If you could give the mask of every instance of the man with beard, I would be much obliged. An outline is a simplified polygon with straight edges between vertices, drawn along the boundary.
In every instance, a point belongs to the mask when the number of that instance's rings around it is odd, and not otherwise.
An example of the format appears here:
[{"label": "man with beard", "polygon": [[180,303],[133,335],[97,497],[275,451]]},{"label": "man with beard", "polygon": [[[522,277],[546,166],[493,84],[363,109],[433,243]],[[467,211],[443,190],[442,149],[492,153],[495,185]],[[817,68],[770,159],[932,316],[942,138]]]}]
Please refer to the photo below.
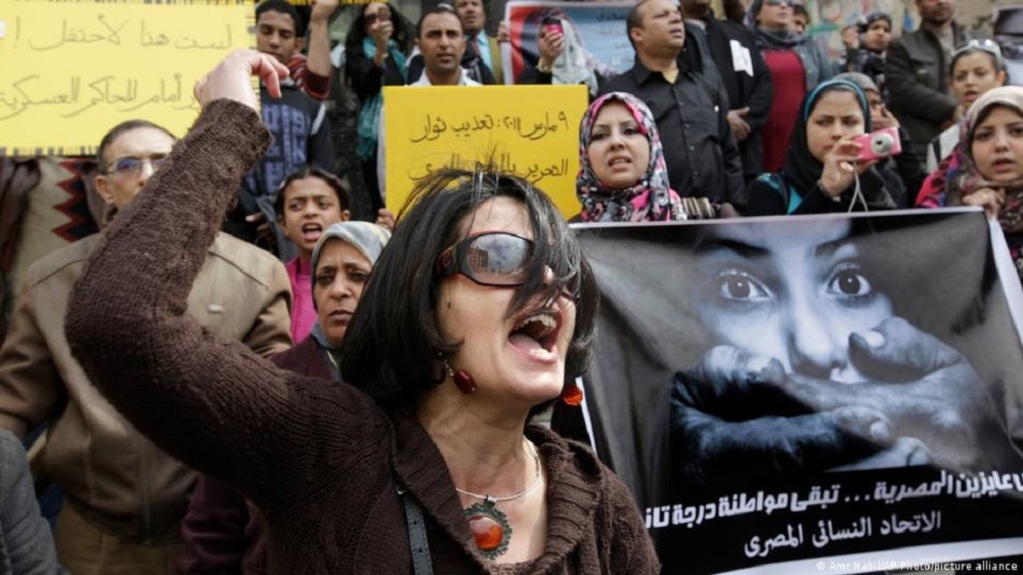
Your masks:
[{"label": "man with beard", "polygon": [[948,76],[950,56],[953,50],[967,42],[968,35],[953,19],[956,0],[915,0],[922,21],[919,29],[905,34],[890,44],[886,62],[886,77],[890,94],[891,108],[911,137],[918,157],[926,158],[927,144],[957,120],[957,102],[948,92]]}]

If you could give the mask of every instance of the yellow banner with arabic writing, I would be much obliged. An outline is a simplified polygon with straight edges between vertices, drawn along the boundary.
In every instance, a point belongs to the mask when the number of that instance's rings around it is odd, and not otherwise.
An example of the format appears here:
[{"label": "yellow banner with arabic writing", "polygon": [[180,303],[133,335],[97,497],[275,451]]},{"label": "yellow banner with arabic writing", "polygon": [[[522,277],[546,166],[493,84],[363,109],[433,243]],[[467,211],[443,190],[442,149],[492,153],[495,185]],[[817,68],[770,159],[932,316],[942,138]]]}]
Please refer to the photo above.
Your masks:
[{"label": "yellow banner with arabic writing", "polygon": [[227,54],[236,49],[254,46],[254,9],[252,1],[166,0],[159,2],[76,0],[56,2],[45,0],[0,0],[0,155],[93,155],[102,136],[119,121],[140,118],[162,125],[180,137],[193,122],[199,110],[192,93],[195,82]]},{"label": "yellow banner with arabic writing", "polygon": [[395,212],[403,206],[415,184],[439,167],[450,166],[470,169],[479,163],[493,162],[500,170],[516,174],[531,182],[550,196],[567,219],[580,211],[575,189],[578,168],[578,126],[588,103],[585,86],[533,86],[423,87],[384,87],[386,171],[386,205]]}]

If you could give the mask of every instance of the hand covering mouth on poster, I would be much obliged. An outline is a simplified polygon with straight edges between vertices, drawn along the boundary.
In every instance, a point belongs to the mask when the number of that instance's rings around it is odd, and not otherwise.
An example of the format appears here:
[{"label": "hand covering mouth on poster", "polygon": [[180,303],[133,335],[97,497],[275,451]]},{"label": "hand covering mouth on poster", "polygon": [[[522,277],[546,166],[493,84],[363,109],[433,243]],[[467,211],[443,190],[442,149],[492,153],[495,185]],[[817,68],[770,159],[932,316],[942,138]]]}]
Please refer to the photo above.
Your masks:
[{"label": "hand covering mouth on poster", "polygon": [[[602,295],[601,350],[586,384],[597,448],[633,486],[669,572],[710,573],[793,560],[989,538],[1023,536],[1023,523],[1007,519],[1023,509],[1023,458],[1016,442],[1023,425],[1017,418],[1023,388],[1021,340],[1009,312],[1009,298],[1021,298],[1018,277],[997,275],[987,223],[978,212],[949,214],[905,212],[888,215],[783,218],[657,226],[581,227],[577,230],[599,280]],[[988,477],[988,489],[969,490],[970,478]],[[764,545],[782,533],[786,544]],[[900,528],[916,516],[917,530]],[[711,555],[699,553],[710,546],[724,551]]]}]

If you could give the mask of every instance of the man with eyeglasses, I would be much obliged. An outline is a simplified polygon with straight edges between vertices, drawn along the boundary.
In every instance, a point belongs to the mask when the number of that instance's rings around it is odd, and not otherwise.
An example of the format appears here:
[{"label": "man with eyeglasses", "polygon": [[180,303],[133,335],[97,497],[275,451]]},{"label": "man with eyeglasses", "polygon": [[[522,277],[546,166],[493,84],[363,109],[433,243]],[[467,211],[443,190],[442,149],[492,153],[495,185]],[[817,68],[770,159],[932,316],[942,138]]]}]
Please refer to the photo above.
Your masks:
[{"label": "man with eyeglasses", "polygon": [[949,64],[953,50],[968,42],[968,33],[953,20],[957,0],[915,0],[922,21],[918,30],[904,34],[889,45],[886,61],[886,74],[891,108],[911,137],[918,157],[926,159],[928,143],[959,118],[956,111],[957,103],[948,91]]},{"label": "man with eyeglasses", "polygon": [[[183,548],[179,531],[195,476],[194,472],[150,443],[101,396],[72,355],[64,335],[64,321],[71,292],[89,254],[102,243],[102,231],[48,254],[30,267],[0,353],[0,425],[21,437],[41,425],[50,423],[40,459],[44,475],[64,487],[65,499],[57,521],[55,536],[60,563],[77,575],[123,575],[174,573],[174,560]],[[219,233],[192,288],[187,313],[214,334],[243,343],[262,356],[270,356],[291,346],[289,326],[290,286],[284,267],[272,254]],[[99,144],[96,190],[115,212],[128,206],[170,154],[175,140],[164,128],[143,120],[132,120],[114,127]],[[132,293],[111,293],[109,297],[132,298]]]}]

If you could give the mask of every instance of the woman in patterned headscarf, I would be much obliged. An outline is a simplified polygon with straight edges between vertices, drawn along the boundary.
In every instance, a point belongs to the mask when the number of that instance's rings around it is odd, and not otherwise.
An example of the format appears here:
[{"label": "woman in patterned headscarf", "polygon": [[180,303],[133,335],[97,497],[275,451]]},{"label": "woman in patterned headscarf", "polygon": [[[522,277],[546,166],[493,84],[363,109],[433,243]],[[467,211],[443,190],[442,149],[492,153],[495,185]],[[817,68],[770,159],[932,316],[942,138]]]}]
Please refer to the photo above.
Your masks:
[{"label": "woman in patterned headscarf", "polygon": [[649,109],[642,101],[627,93],[613,92],[596,99],[584,115],[580,127],[580,169],[577,181],[577,194],[582,205],[580,217],[585,222],[609,222],[664,221],[709,218],[715,216],[715,209],[706,198],[681,198],[669,185],[665,161],[655,122]]},{"label": "woman in patterned headscarf", "polygon": [[969,205],[982,206],[992,218],[997,219],[1004,233],[1018,272],[1023,276],[1023,87],[1006,86],[990,90],[977,99],[967,112],[961,131],[960,145],[942,174],[941,168],[930,177],[918,201],[918,205],[931,206],[950,205]]}]

